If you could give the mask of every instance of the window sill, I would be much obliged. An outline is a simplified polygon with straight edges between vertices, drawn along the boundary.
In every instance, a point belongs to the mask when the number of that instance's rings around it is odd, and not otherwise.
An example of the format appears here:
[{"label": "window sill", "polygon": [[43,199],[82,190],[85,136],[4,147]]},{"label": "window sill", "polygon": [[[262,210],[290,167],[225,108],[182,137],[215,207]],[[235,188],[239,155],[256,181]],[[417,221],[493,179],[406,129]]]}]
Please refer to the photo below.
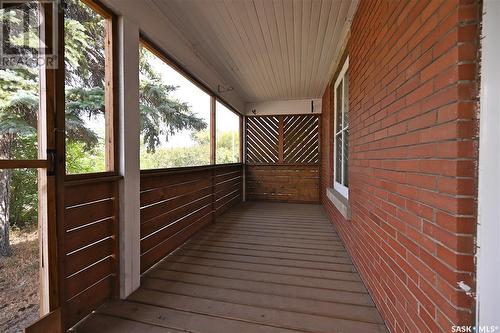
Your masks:
[{"label": "window sill", "polygon": [[327,188],[326,190],[326,194],[328,198],[341,214],[346,220],[351,220],[351,209],[349,204],[348,199],[343,196],[333,188]]}]

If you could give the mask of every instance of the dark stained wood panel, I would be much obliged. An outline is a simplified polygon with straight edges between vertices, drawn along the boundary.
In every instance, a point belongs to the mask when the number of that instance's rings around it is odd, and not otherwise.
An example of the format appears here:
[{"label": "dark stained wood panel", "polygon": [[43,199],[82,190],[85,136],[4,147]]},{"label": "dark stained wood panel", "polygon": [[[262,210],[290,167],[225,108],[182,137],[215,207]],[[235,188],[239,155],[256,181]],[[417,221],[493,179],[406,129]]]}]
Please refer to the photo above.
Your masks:
[{"label": "dark stained wood panel", "polygon": [[246,196],[248,200],[280,201],[283,202],[304,202],[315,203],[319,202],[319,185],[320,183],[318,166],[290,165],[246,165]]},{"label": "dark stained wood panel", "polygon": [[141,205],[141,242],[140,246],[141,260],[141,274],[179,246],[197,231],[227,209],[242,201],[242,194],[243,180],[241,164],[202,167],[198,167],[144,172],[141,175],[141,191],[140,195]]},{"label": "dark stained wood panel", "polygon": [[214,222],[192,237],[177,250],[143,275],[140,288],[126,300],[107,303],[75,328],[77,332],[92,332],[101,327],[110,332],[175,332],[179,331],[212,333],[227,332],[251,333],[256,332],[286,333],[295,332],[324,333],[347,332],[388,332],[382,320],[334,228],[329,222],[320,205],[249,202],[228,210]]},{"label": "dark stained wood panel", "polygon": [[68,328],[87,315],[98,306],[117,295],[119,282],[118,257],[118,181],[117,177],[102,177],[85,180],[66,181],[65,186],[65,203],[62,246],[63,252],[63,283],[62,302],[64,327]]}]

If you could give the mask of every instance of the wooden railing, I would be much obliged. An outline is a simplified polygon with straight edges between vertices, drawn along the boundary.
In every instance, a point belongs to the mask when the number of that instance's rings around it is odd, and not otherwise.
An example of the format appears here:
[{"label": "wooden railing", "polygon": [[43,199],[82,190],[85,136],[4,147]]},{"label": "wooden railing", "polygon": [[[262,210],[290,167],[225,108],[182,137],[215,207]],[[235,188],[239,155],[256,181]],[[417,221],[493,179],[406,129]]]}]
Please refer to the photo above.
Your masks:
[{"label": "wooden railing", "polygon": [[61,253],[63,254],[61,271],[62,285],[62,300],[64,312],[64,327],[69,328],[107,300],[118,295],[119,272],[118,265],[118,182],[120,178],[112,176],[85,180],[69,181],[65,183],[64,208],[64,220],[61,237]]},{"label": "wooden railing", "polygon": [[226,165],[185,168],[145,171],[141,172],[141,192],[140,196],[141,210],[141,242],[140,246],[141,260],[141,274],[182,244],[197,231],[216,217],[232,206],[242,201],[242,164],[236,164]]}]

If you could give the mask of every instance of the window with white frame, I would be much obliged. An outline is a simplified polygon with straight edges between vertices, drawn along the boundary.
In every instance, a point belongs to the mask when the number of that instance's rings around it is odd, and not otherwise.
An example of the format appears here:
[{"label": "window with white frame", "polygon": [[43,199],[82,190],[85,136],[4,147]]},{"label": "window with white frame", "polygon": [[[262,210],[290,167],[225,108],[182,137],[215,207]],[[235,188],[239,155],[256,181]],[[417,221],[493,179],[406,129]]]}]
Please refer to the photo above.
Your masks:
[{"label": "window with white frame", "polygon": [[349,59],[348,56],[342,68],[334,85],[334,162],[334,173],[333,177],[334,189],[348,199],[348,149],[349,135],[348,112],[349,107],[348,88],[348,65]]}]

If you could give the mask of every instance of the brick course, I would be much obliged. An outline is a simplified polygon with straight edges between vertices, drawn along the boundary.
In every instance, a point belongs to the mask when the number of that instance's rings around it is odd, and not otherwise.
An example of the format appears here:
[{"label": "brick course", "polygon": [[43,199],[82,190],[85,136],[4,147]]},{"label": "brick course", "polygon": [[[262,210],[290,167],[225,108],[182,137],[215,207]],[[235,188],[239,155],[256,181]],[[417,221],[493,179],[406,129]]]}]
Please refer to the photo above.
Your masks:
[{"label": "brick course", "polygon": [[352,221],[345,221],[326,196],[326,187],[332,187],[332,88],[327,86],[323,98],[322,133],[322,201],[329,216],[336,226],[391,332],[450,332],[452,325],[473,325],[475,300],[457,288],[457,282],[462,280],[472,287],[475,281],[474,240],[476,227],[477,157],[477,68],[480,15],[480,5],[475,1],[443,0],[421,1],[383,1],[367,0],[360,3],[352,24],[347,50],[349,57],[349,120],[350,126],[349,201],[352,211]]}]

